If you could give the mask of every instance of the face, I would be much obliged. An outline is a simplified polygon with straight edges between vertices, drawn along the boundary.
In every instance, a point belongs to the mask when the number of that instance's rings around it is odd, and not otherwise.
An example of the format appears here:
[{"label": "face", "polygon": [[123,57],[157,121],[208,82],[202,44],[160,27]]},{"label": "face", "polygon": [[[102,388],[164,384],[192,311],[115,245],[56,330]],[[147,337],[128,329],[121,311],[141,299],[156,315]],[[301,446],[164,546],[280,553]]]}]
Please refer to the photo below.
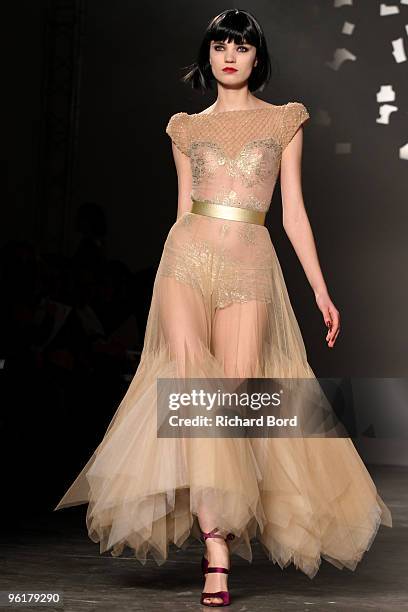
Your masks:
[{"label": "face", "polygon": [[248,80],[251,74],[253,67],[257,65],[256,51],[256,47],[247,43],[237,44],[233,41],[229,42],[211,41],[210,46],[209,60],[211,65],[212,71],[216,80],[226,86],[231,85],[236,86],[241,84]]}]

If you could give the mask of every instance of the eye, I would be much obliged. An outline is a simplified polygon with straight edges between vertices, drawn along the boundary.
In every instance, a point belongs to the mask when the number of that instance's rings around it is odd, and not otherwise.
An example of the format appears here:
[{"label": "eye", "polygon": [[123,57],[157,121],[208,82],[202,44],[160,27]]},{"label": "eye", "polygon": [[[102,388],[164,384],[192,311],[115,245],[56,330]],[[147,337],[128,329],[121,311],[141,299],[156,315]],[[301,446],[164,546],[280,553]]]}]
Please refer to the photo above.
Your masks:
[{"label": "eye", "polygon": [[[225,46],[221,44],[218,44],[213,46],[214,50],[218,51],[219,50],[224,50],[225,48]],[[243,45],[241,45],[237,47],[238,50],[242,49],[244,53],[245,52],[249,51],[249,48]]]}]

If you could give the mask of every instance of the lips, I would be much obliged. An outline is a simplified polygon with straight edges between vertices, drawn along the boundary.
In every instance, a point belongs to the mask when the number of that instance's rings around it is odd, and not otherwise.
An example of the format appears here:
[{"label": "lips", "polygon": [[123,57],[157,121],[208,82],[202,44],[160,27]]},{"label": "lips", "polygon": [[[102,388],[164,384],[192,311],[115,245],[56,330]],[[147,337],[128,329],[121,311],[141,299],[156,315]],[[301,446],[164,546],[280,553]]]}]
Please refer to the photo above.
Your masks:
[{"label": "lips", "polygon": [[223,69],[223,72],[234,73],[238,70],[235,69],[230,67],[227,67]]}]

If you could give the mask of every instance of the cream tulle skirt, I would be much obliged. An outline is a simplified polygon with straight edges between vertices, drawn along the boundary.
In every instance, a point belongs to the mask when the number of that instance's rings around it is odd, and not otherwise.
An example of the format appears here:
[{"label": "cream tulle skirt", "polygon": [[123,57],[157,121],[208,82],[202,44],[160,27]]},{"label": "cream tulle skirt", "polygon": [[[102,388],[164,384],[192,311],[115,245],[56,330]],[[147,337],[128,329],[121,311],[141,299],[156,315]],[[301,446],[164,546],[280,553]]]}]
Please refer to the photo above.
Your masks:
[{"label": "cream tulle skirt", "polygon": [[128,546],[143,564],[150,553],[159,565],[167,559],[169,543],[185,548],[192,539],[200,537],[198,518],[202,513],[225,534],[231,531],[237,537],[229,542],[230,552],[252,561],[251,539],[257,538],[269,558],[283,568],[292,563],[311,578],[317,573],[322,557],[337,567],[353,570],[373,541],[380,525],[392,526],[392,518],[351,440],[347,437],[291,438],[157,438],[156,378],[315,377],[308,363],[303,340],[291,306],[281,269],[267,229],[263,226],[186,213],[172,226],[166,241],[155,281],[140,364],[101,442],[55,509],[88,503],[86,519],[89,537],[100,544],[100,551],[117,556]]}]

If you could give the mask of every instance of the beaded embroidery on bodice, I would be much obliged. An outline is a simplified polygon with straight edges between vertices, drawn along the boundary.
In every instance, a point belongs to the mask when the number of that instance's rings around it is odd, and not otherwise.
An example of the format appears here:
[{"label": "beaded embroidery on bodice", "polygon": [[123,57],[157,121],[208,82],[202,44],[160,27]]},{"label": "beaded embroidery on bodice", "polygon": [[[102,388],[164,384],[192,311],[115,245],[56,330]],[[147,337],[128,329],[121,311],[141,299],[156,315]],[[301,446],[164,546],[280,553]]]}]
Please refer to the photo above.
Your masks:
[{"label": "beaded embroidery on bodice", "polygon": [[203,201],[267,212],[269,208],[280,167],[282,152],[293,137],[300,125],[310,116],[304,105],[298,102],[290,102],[282,106],[270,105],[253,109],[189,115],[184,112],[177,113],[171,117],[166,128],[166,132],[178,148],[191,159],[192,182],[191,197]]}]

